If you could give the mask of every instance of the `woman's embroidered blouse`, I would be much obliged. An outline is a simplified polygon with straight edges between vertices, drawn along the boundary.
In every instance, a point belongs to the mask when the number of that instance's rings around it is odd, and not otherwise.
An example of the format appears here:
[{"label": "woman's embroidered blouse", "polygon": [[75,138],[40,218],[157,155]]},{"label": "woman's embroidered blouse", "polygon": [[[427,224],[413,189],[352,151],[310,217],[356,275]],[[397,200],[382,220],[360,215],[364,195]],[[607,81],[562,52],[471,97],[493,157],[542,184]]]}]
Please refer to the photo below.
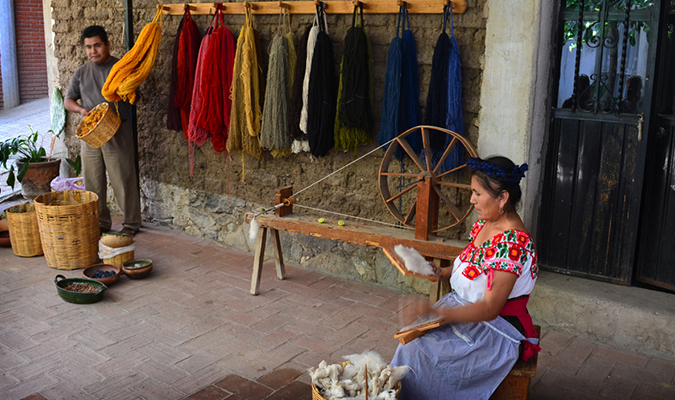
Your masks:
[{"label": "woman's embroidered blouse", "polygon": [[528,233],[518,230],[509,230],[494,236],[478,247],[474,245],[475,238],[486,223],[483,219],[474,224],[470,234],[471,241],[455,260],[450,285],[465,300],[474,303],[483,299],[487,284],[487,277],[489,269],[506,271],[514,274],[518,277],[509,298],[514,298],[529,294],[534,287],[538,273],[537,257],[533,239]]}]

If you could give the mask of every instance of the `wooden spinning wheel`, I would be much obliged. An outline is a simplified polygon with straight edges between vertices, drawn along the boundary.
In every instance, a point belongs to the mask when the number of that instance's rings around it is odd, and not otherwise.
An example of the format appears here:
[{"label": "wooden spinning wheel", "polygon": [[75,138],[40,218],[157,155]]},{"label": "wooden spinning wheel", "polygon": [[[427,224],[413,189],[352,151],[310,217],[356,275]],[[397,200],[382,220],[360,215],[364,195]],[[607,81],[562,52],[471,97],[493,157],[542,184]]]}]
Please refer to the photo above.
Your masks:
[{"label": "wooden spinning wheel", "polygon": [[[451,228],[464,220],[472,210],[474,206],[460,206],[452,199],[462,198],[462,191],[466,196],[471,194],[470,177],[460,171],[466,167],[464,160],[469,157],[478,157],[477,151],[467,139],[455,132],[442,128],[430,126],[416,126],[399,135],[391,144],[383,157],[379,172],[379,189],[385,204],[394,217],[404,225],[415,229],[415,239],[427,240],[429,235]],[[430,135],[432,131],[442,134],[444,143],[449,134],[450,142],[436,166],[432,166],[432,156]],[[463,147],[465,155],[460,165],[447,171],[440,173],[440,168],[456,145]],[[400,147],[413,162],[413,172],[403,171],[395,172],[394,155]],[[422,142],[422,149],[419,155],[415,152],[406,138],[420,131]]]}]

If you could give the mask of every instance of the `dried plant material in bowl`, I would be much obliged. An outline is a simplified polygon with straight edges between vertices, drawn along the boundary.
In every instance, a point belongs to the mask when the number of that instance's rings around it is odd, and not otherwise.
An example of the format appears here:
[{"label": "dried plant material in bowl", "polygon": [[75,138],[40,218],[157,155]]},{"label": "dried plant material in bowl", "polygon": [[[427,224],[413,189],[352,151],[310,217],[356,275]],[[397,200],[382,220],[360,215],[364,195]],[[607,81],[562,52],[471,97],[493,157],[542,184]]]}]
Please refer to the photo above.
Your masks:
[{"label": "dried plant material in bowl", "polygon": [[132,259],[124,262],[122,267],[123,271],[129,278],[134,279],[138,279],[146,277],[150,273],[152,269],[153,265],[152,261],[148,259]]},{"label": "dried plant material in bowl", "polygon": [[86,268],[83,272],[82,277],[88,279],[99,281],[107,286],[111,285],[117,281],[121,275],[121,269],[114,265],[108,264],[96,264]]},{"label": "dried plant material in bowl", "polygon": [[95,280],[79,278],[70,278],[66,279],[63,275],[57,275],[54,280],[59,296],[67,302],[79,304],[85,304],[94,303],[100,301],[104,292],[108,287],[104,284]]}]

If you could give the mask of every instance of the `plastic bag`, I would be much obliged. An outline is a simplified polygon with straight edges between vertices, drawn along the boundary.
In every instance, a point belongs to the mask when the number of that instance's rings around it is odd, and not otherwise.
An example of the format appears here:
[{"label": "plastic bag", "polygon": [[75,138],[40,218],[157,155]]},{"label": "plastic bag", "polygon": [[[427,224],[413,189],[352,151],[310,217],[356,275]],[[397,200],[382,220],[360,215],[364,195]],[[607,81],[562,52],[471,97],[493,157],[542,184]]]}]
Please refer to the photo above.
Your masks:
[{"label": "plastic bag", "polygon": [[98,254],[99,258],[104,259],[108,259],[128,252],[135,251],[136,246],[135,242],[128,246],[116,248],[110,247],[104,244],[99,241],[99,250]]},{"label": "plastic bag", "polygon": [[84,181],[83,177],[70,178],[66,178],[56,177],[51,181],[50,186],[53,191],[76,190],[85,190]]}]

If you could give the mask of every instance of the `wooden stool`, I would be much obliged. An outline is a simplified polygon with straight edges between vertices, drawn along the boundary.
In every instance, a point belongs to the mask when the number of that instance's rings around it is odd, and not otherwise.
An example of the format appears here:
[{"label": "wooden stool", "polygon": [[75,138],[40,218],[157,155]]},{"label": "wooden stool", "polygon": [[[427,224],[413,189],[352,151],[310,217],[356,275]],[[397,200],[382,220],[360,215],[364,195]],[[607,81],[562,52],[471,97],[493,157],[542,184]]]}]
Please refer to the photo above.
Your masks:
[{"label": "wooden stool", "polygon": [[[490,398],[492,400],[527,400],[529,389],[530,379],[536,375],[538,353],[537,353],[526,362],[519,359],[510,372]],[[540,326],[536,325],[534,327],[541,339]]]}]

